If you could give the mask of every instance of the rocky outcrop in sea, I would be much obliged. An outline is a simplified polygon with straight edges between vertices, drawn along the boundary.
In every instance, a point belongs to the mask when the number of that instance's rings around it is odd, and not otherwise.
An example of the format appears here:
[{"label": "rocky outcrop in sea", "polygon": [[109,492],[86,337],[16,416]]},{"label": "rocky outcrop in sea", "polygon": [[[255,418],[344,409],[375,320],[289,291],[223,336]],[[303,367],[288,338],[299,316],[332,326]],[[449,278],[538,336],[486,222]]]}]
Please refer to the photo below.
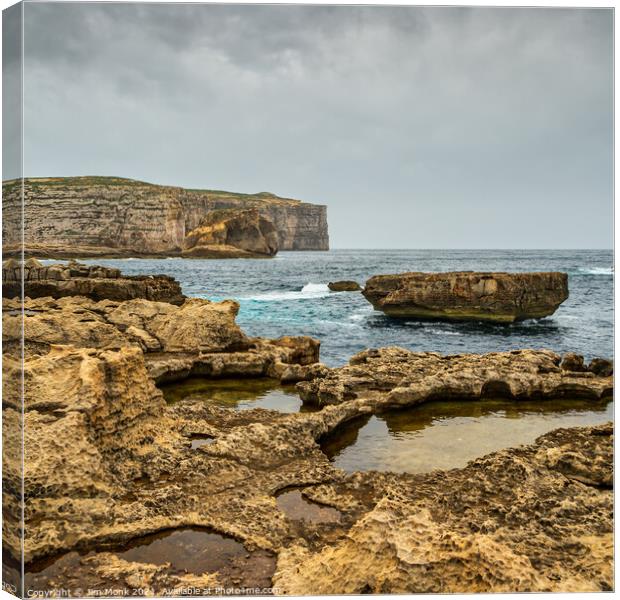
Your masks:
[{"label": "rocky outcrop in sea", "polygon": [[508,323],[522,320],[550,316],[568,297],[568,274],[556,272],[504,273],[465,272],[429,273],[415,272],[390,275],[377,275],[367,281],[362,293],[374,308],[392,317],[419,319],[465,321],[469,320]]},{"label": "rocky outcrop in sea", "polygon": [[353,291],[360,291],[361,287],[356,281],[346,280],[341,281],[328,282],[328,287],[330,291],[338,292]]}]

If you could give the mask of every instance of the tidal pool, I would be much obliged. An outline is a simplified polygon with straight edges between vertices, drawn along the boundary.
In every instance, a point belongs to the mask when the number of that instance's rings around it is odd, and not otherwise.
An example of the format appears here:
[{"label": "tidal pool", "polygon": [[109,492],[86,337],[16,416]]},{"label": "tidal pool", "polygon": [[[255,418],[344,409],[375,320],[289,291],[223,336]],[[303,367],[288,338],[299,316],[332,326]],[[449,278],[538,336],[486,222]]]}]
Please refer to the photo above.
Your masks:
[{"label": "tidal pool", "polygon": [[187,399],[202,400],[219,407],[241,410],[260,408],[279,411],[285,413],[291,413],[309,410],[303,407],[294,385],[282,385],[275,380],[266,378],[258,379],[209,379],[197,377],[192,377],[183,381],[160,385],[161,389],[167,402],[174,403]]},{"label": "tidal pool", "polygon": [[278,508],[287,515],[288,519],[299,521],[306,521],[316,523],[328,523],[339,522],[342,514],[337,509],[319,504],[304,497],[299,489],[289,489],[281,492],[277,495],[276,500]]},{"label": "tidal pool", "polygon": [[562,399],[536,402],[501,400],[463,401],[440,401],[427,403],[405,410],[380,414],[355,420],[343,425],[321,441],[322,450],[336,466],[348,472],[372,470],[415,473],[463,467],[471,460],[501,449],[531,443],[539,436],[555,428],[594,425],[613,420],[613,401],[591,401]]},{"label": "tidal pool", "polygon": [[193,450],[212,443],[216,440],[213,436],[197,434],[191,435],[191,443],[190,448]]},{"label": "tidal pool", "polygon": [[[169,566],[169,572],[182,574],[188,572],[198,575],[219,572],[225,582],[232,577],[250,587],[268,587],[275,568],[275,557],[261,549],[250,553],[239,541],[202,528],[184,528],[164,531],[138,538],[121,547],[102,548],[98,551],[109,552],[126,561]],[[92,572],[92,568],[82,559],[96,555],[94,551],[79,553],[74,551],[55,558],[43,560],[27,566],[26,579],[28,590],[43,591],[60,583],[62,587],[75,593],[76,589],[89,585],[95,587],[118,583],[113,579],[101,579]]]},{"label": "tidal pool", "polygon": [[171,531],[166,531],[147,536],[127,545],[125,549],[114,553],[125,561],[158,564],[170,563],[173,569],[199,574],[217,571],[227,566],[235,558],[249,554],[240,542],[206,530],[189,528]]}]

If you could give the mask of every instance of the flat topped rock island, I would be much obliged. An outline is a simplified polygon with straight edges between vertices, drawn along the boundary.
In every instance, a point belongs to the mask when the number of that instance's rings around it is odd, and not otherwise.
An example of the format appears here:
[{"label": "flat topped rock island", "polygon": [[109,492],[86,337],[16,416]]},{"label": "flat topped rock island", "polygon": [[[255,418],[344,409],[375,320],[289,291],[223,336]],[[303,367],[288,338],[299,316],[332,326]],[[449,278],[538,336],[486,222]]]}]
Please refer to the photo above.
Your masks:
[{"label": "flat topped rock island", "polygon": [[566,273],[553,272],[506,273],[502,272],[463,272],[430,273],[414,272],[390,275],[377,275],[368,280],[362,292],[365,298],[377,309],[392,317],[439,320],[474,321],[487,321],[505,323],[549,316],[568,298],[568,277]]}]

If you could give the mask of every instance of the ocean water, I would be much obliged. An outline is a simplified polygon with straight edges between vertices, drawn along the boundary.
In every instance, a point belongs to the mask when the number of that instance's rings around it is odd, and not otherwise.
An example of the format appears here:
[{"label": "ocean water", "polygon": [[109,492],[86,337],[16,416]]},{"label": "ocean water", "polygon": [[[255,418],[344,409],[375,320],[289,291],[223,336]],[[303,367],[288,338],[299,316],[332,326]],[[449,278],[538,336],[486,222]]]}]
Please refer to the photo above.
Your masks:
[{"label": "ocean water", "polygon": [[[443,353],[487,352],[524,348],[546,348],[562,353],[572,351],[590,358],[598,356],[611,358],[613,353],[613,252],[609,250],[333,250],[326,252],[283,252],[273,259],[208,260],[171,258],[163,259],[95,259],[82,262],[118,267],[126,274],[169,274],[181,283],[185,295],[216,300],[235,298],[240,304],[238,322],[248,334],[256,336],[309,335],[321,340],[321,360],[331,366],[344,365],[353,354],[366,348],[395,345],[418,351],[435,351]],[[422,322],[391,319],[374,310],[359,292],[333,293],[326,288],[329,281],[352,279],[363,285],[371,275],[412,271],[444,272],[456,270],[495,271],[563,271],[569,274],[569,298],[551,317],[509,325],[477,323]]]}]

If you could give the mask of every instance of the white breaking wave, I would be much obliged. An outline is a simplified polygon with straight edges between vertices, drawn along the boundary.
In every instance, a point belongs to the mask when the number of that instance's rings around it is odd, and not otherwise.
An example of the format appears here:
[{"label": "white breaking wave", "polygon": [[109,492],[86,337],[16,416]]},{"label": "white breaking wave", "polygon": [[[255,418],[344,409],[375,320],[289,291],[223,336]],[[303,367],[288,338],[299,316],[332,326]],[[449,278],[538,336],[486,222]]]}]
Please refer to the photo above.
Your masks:
[{"label": "white breaking wave", "polygon": [[309,282],[302,288],[301,293],[322,293],[326,292],[329,293],[329,288],[327,284],[313,283]]},{"label": "white breaking wave", "polygon": [[247,297],[244,299],[269,302],[270,301],[291,301],[324,297],[329,295],[330,291],[327,284],[313,283],[309,282],[299,291],[279,291],[267,292]]},{"label": "white breaking wave", "polygon": [[462,335],[462,333],[454,331],[441,330],[432,328],[429,328],[425,330],[432,333],[432,334],[439,335],[460,336]]},{"label": "white breaking wave", "polygon": [[368,309],[366,309],[355,312],[349,316],[349,320],[357,322],[357,321],[361,321],[368,318],[374,311],[373,311],[372,307],[368,307]]},{"label": "white breaking wave", "polygon": [[614,275],[613,267],[597,267],[585,268],[579,267],[579,272],[583,274],[598,275]]}]

